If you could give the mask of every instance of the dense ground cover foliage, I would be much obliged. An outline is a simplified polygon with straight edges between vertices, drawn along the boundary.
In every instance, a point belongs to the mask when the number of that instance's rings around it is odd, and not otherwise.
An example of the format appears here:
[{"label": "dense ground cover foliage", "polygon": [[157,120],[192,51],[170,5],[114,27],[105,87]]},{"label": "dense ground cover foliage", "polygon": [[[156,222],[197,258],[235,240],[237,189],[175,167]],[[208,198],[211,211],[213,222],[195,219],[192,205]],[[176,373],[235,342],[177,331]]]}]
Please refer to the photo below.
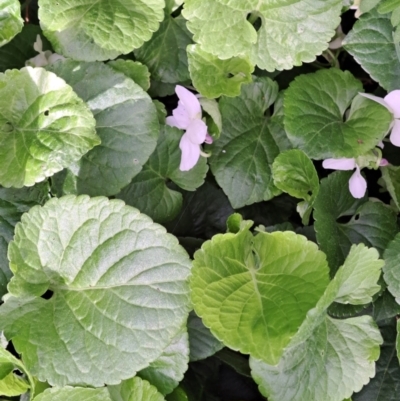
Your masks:
[{"label": "dense ground cover foliage", "polygon": [[400,383],[400,322],[400,227],[400,0],[0,0],[0,386],[0,400],[43,401],[384,401],[397,400]]}]

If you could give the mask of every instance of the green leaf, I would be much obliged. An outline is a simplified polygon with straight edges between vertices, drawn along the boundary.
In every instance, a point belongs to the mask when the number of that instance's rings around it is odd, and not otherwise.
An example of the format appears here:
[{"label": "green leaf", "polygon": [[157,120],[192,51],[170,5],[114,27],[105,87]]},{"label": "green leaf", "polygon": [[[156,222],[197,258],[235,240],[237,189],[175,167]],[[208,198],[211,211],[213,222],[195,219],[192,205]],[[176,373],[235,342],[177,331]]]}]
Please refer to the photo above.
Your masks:
[{"label": "green leaf", "polygon": [[203,323],[201,319],[192,311],[189,315],[187,326],[189,336],[190,356],[190,361],[193,362],[199,360],[205,359],[215,354],[215,353],[223,348],[223,343],[217,339]]},{"label": "green leaf", "polygon": [[294,197],[304,199],[304,202],[298,203],[298,210],[303,221],[306,226],[308,223],[314,201],[319,191],[319,180],[318,175],[312,162],[305,153],[300,150],[294,149],[279,154],[275,160],[272,167],[274,183],[276,187]]},{"label": "green leaf", "polygon": [[[315,73],[298,76],[286,91],[284,100],[285,114],[284,121],[287,134],[293,145],[301,149],[312,159],[337,158],[346,157],[350,158],[362,155],[374,147],[386,136],[393,118],[392,114],[383,106],[375,102],[360,96],[355,97],[362,89],[361,82],[355,78],[347,71],[332,68],[327,70],[320,70]],[[351,106],[348,116],[344,122],[345,112]]]},{"label": "green leaf", "polygon": [[[0,75],[0,184],[6,187],[13,186],[19,188],[23,186],[30,186],[50,176],[79,159],[89,150],[101,142],[95,132],[95,121],[92,114],[86,104],[73,92],[72,88],[56,75],[41,68],[26,67],[21,70],[9,70]],[[16,90],[17,86],[24,90]]]},{"label": "green leaf", "polygon": [[[326,253],[332,273],[342,264],[352,244],[362,243],[376,248],[382,254],[388,244],[394,237],[398,231],[395,212],[381,202],[365,202],[365,199],[354,199],[348,189],[348,180],[353,172],[334,172],[321,181],[320,191],[314,203],[314,211],[315,227],[318,243],[322,251]],[[349,222],[343,223],[337,219],[352,216]]]},{"label": "green leaf", "polygon": [[110,394],[110,401],[164,401],[164,397],[158,392],[156,388],[146,381],[141,379],[138,376],[133,378],[125,381],[118,385],[114,386],[107,386]]},{"label": "green leaf", "polygon": [[65,194],[112,195],[116,194],[131,181],[134,176],[138,174],[154,150],[156,145],[159,132],[159,126],[156,108],[149,97],[140,86],[134,83],[131,79],[100,62],[88,63],[67,60],[53,64],[49,68],[69,83],[80,97],[88,104],[96,120],[96,129],[101,141],[101,145],[95,148],[75,163],[69,165],[67,170],[55,177],[55,186],[58,196]]},{"label": "green leaf", "polygon": [[217,101],[213,99],[209,99],[204,97],[199,97],[199,101],[203,110],[205,113],[206,120],[206,124],[208,128],[208,132],[214,139],[218,139],[222,130],[222,117],[219,109],[219,105]]},{"label": "green leaf", "polygon": [[[30,24],[26,24],[18,35],[14,37],[11,42],[0,48],[0,72],[4,72],[8,69],[19,69],[24,67],[27,60],[36,56],[38,53],[34,50],[33,45],[36,40],[37,35],[42,33],[39,25]],[[42,34],[41,37],[43,44],[43,50],[51,50],[50,44]]]},{"label": "green leaf", "polygon": [[395,299],[386,288],[373,303],[373,315],[374,320],[378,322],[392,318],[395,316],[400,314],[400,306],[395,300]]},{"label": "green leaf", "polygon": [[[203,50],[222,59],[227,59],[238,56],[244,56],[251,59],[251,63],[269,71],[287,69],[315,60],[315,56],[320,54],[328,47],[328,43],[340,22],[342,0],[316,0],[311,3],[305,0],[293,2],[282,0],[272,2],[268,0],[249,0],[245,2],[238,0],[229,1],[221,0],[186,0],[182,14],[188,21],[188,28],[194,35],[194,40],[201,46]],[[261,18],[261,27],[257,30],[246,17],[251,13],[250,19]]]},{"label": "green leaf", "polygon": [[382,0],[379,4],[378,8],[377,9],[379,13],[384,14],[389,13],[393,11],[397,8],[400,7],[400,0]]},{"label": "green leaf", "polygon": [[47,39],[51,42],[52,46],[57,53],[69,58],[90,62],[91,61],[102,61],[116,58],[122,53],[115,50],[107,50],[96,44],[90,36],[86,34],[85,30],[74,25],[61,31],[48,31],[42,23],[43,32]]},{"label": "green leaf", "polygon": [[183,206],[179,215],[172,221],[166,224],[167,231],[177,236],[200,238],[210,238],[214,235],[226,231],[226,222],[228,218],[234,211],[223,191],[214,184],[207,181],[194,192],[183,192]]},{"label": "green leaf", "polygon": [[222,129],[221,137],[211,146],[212,154],[210,158],[210,167],[218,183],[227,195],[233,207],[237,208],[272,198],[280,193],[273,183],[271,166],[275,158],[280,152],[270,127],[270,120],[264,114],[277,97],[278,88],[277,84],[268,78],[256,78],[253,83],[242,86],[241,95],[235,98],[222,97],[219,103],[222,119]]},{"label": "green leaf", "polygon": [[182,194],[172,189],[167,186],[167,180],[170,180],[182,188],[188,191],[193,191],[203,184],[208,168],[205,158],[201,158],[194,168],[188,171],[180,171],[179,167],[181,156],[181,151],[179,148],[179,143],[183,132],[174,127],[164,126],[160,134],[156,150],[150,157],[149,161],[144,165],[143,169],[117,196],[128,204],[137,208],[142,212],[148,215],[154,220],[161,223],[169,221],[176,217],[180,210],[182,205]]},{"label": "green leaf", "polygon": [[204,96],[210,98],[216,98],[222,95],[233,97],[240,95],[242,84],[246,84],[252,82],[251,74],[255,68],[247,58],[238,57],[234,57],[226,60],[222,60],[216,56],[203,50],[197,45],[192,45],[187,47],[190,74],[194,85],[199,92]]},{"label": "green leaf", "polygon": [[157,388],[160,393],[164,395],[171,393],[178,385],[182,381],[184,374],[188,368],[189,356],[189,349],[188,334],[186,328],[176,335],[171,342],[163,351],[161,355],[145,369],[138,372],[138,376],[147,381]]},{"label": "green leaf", "polygon": [[400,166],[389,165],[385,167],[381,167],[382,178],[388,191],[394,202],[397,208],[400,209]]},{"label": "green leaf", "polygon": [[163,401],[164,399],[162,395],[158,393],[156,388],[138,377],[134,377],[134,378],[127,380],[116,386],[109,386],[106,388],[99,388],[95,389],[91,388],[74,387],[52,388],[47,390],[33,399],[35,401],[80,401],[84,400],[91,401]]},{"label": "green leaf", "polygon": [[18,0],[0,0],[0,8],[1,12],[0,19],[0,46],[2,46],[9,42],[22,30],[23,26],[23,21],[20,15],[21,11],[20,4]]},{"label": "green leaf", "polygon": [[34,401],[81,401],[85,400],[92,401],[112,401],[108,392],[106,388],[99,388],[95,389],[91,388],[72,387],[67,386],[62,388],[57,388],[57,387],[48,389],[34,398]]},{"label": "green leaf", "polygon": [[366,386],[359,392],[354,394],[352,398],[353,401],[396,401],[398,397],[400,382],[400,368],[396,353],[396,323],[394,318],[389,321],[387,321],[380,328],[384,341],[382,345],[379,359],[376,363],[376,374]]},{"label": "green leaf", "polygon": [[144,65],[136,61],[119,59],[111,61],[106,64],[111,67],[116,71],[122,73],[132,80],[137,84],[145,91],[149,90],[150,84],[150,74],[148,68]]},{"label": "green leaf", "polygon": [[377,284],[380,277],[381,271],[384,264],[383,260],[379,260],[379,254],[377,250],[373,248],[368,249],[363,243],[351,247],[348,255],[343,265],[336,275],[334,280],[338,280],[342,283],[334,301],[345,304],[360,305],[372,302],[372,296],[380,291],[381,286]]},{"label": "green leaf", "polygon": [[400,264],[399,266],[400,256],[399,254],[400,250],[400,233],[395,236],[395,238],[388,245],[384,253],[385,265],[383,270],[385,282],[388,284],[388,288],[391,294],[395,297],[397,302],[400,303]]},{"label": "green leaf", "polygon": [[289,232],[260,233],[254,237],[247,229],[235,234],[217,235],[202,245],[202,249],[196,252],[193,264],[191,284],[192,300],[196,312],[215,336],[231,348],[264,360],[273,364],[277,363],[284,349],[303,321],[308,310],[315,306],[328,284],[328,268],[324,254],[318,250],[314,243],[307,241],[305,237]]},{"label": "green leaf", "polygon": [[[11,397],[26,393],[31,387],[34,392],[34,385],[33,378],[27,370],[22,362],[16,358],[9,352],[0,346],[0,394]],[[26,380],[20,376],[14,373],[15,370],[21,371],[19,372],[26,374],[28,380]]]},{"label": "green leaf", "polygon": [[[340,401],[349,396],[355,391],[359,391],[375,374],[375,361],[379,356],[379,346],[382,342],[381,336],[372,319],[368,316],[364,316],[342,320],[336,320],[326,316],[317,323],[310,322],[308,328],[311,332],[308,338],[287,349],[284,355],[277,366],[272,366],[260,361],[250,358],[253,379],[259,384],[259,391],[271,401],[308,401],[313,400]],[[310,327],[314,323],[315,327]]]},{"label": "green leaf", "polygon": [[169,401],[189,401],[189,400],[186,393],[185,392],[181,387],[177,387],[173,392],[166,397],[166,400]]},{"label": "green leaf", "polygon": [[7,257],[8,243],[11,241],[14,234],[14,228],[16,224],[20,219],[22,214],[28,211],[33,206],[39,204],[44,204],[48,198],[49,186],[47,182],[43,182],[31,187],[25,187],[20,189],[8,188],[4,188],[0,187],[0,296],[2,297],[7,291],[7,284],[12,275],[9,266],[9,262]]},{"label": "green leaf", "polygon": [[186,22],[182,17],[174,18],[168,15],[161,24],[159,30],[152,36],[151,40],[147,42],[139,49],[135,51],[135,55],[138,60],[147,65],[151,73],[152,79],[168,83],[176,83],[186,81],[190,79],[188,68],[188,59],[186,51],[186,47],[192,43],[191,34],[186,27]]},{"label": "green leaf", "polygon": [[366,13],[368,12],[377,6],[382,0],[363,0],[361,1],[360,2],[360,6],[359,6],[362,13]]},{"label": "green leaf", "polygon": [[[43,30],[58,52],[57,47],[66,47],[69,54],[59,51],[64,55],[85,61],[91,61],[103,59],[102,57],[89,59],[88,54],[77,52],[77,47],[83,44],[83,37],[90,43],[89,47],[98,47],[114,54],[129,53],[135,48],[139,48],[144,42],[148,41],[157,29],[164,16],[163,9],[165,4],[163,0],[152,0],[151,2],[139,0],[132,3],[121,0],[110,2],[106,0],[100,0],[94,3],[90,0],[73,0],[66,2],[55,2],[51,0],[39,0],[39,18]],[[77,35],[70,46],[67,41],[63,42],[70,34]],[[57,35],[60,41],[56,44],[52,35]]]},{"label": "green leaf", "polygon": [[[383,342],[380,333],[370,316],[363,316],[341,320],[333,319],[327,315],[327,308],[336,300],[347,294],[349,303],[358,303],[361,298],[369,296],[376,292],[379,275],[374,273],[376,269],[380,270],[383,262],[377,260],[378,255],[376,250],[367,248],[361,244],[352,248],[345,262],[329,285],[315,308],[309,311],[302,325],[285,350],[282,357],[276,366],[269,365],[263,361],[250,357],[250,363],[253,378],[259,385],[259,391],[271,401],[308,401],[313,400],[340,401],[351,396],[354,391],[359,391],[375,373],[375,361],[379,356],[379,345]],[[372,272],[373,280],[365,282],[364,275]],[[370,268],[364,268],[366,260]],[[354,293],[359,295],[353,297]]]},{"label": "green leaf", "polygon": [[[0,309],[0,328],[22,356],[26,365],[38,379],[59,386],[83,383],[89,386],[117,383],[132,376],[157,358],[185,323],[189,309],[188,288],[187,279],[191,265],[187,255],[174,237],[166,233],[164,228],[154,223],[146,216],[118,200],[111,200],[101,197],[97,198],[66,196],[59,199],[53,198],[42,207],[35,207],[22,217],[22,222],[17,226],[14,240],[9,246],[10,267],[14,275],[8,286],[10,295]],[[49,290],[53,294],[49,300],[40,297]]]},{"label": "green leaf", "polygon": [[390,19],[390,15],[382,15],[375,10],[361,16],[347,36],[343,43],[345,49],[349,52],[368,74],[384,88],[388,91],[394,90],[400,88],[400,62],[398,58],[392,34],[393,28]]}]

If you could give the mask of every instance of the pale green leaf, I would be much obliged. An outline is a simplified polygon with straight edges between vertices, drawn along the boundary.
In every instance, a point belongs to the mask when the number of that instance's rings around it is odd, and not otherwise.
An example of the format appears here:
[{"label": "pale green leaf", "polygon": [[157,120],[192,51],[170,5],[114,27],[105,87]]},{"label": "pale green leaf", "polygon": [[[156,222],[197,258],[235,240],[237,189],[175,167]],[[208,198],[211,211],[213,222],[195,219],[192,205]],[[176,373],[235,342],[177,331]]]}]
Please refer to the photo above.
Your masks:
[{"label": "pale green leaf", "polygon": [[385,282],[387,283],[390,293],[395,297],[397,302],[400,303],[400,234],[397,234],[393,240],[389,244],[386,249],[384,253],[385,265],[383,269]]},{"label": "pale green leaf", "polygon": [[87,63],[67,60],[48,66],[51,70],[69,83],[90,108],[96,120],[96,130],[101,140],[101,144],[85,155],[77,162],[69,165],[67,170],[56,175],[54,185],[58,196],[65,194],[112,195],[116,194],[131,181],[134,176],[138,174],[154,150],[156,145],[159,132],[159,126],[156,108],[147,93],[138,85],[126,76],[99,62]]},{"label": "pale green leaf", "polygon": [[214,355],[215,353],[223,348],[223,343],[217,339],[203,323],[201,319],[192,311],[189,315],[187,326],[189,336],[190,356],[190,360],[191,362],[208,358],[210,356]]},{"label": "pale green leaf", "polygon": [[343,42],[344,48],[350,53],[366,72],[384,88],[388,91],[394,90],[400,88],[400,62],[396,52],[395,44],[393,40],[392,32],[393,28],[390,19],[390,15],[383,15],[374,10],[361,16]]},{"label": "pale green leaf", "polygon": [[137,61],[119,59],[111,61],[106,64],[114,69],[114,70],[122,73],[132,80],[137,84],[145,91],[149,90],[150,84],[150,74],[148,69],[146,65],[144,65]]},{"label": "pale green leaf", "polygon": [[146,42],[142,47],[135,52],[135,57],[149,68],[153,80],[169,83],[176,83],[186,81],[190,79],[188,68],[188,57],[186,51],[186,47],[192,43],[191,34],[186,27],[186,22],[182,17],[174,18],[170,16],[166,16],[159,29],[152,37],[150,41]]},{"label": "pale green leaf", "polygon": [[57,388],[57,387],[48,389],[34,398],[34,401],[115,401],[110,398],[109,393],[106,388],[99,388],[95,389],[93,388],[71,387],[67,386],[62,388]]},{"label": "pale green leaf", "polygon": [[17,396],[26,393],[30,388],[29,384],[21,377],[13,373],[9,374],[0,381],[0,395],[10,396],[8,397]]},{"label": "pale green leaf", "polygon": [[[371,100],[359,96],[355,97],[362,89],[362,84],[347,71],[346,72],[334,68],[327,70],[321,70],[315,73],[298,76],[286,91],[284,101],[285,112],[284,121],[287,134],[293,145],[304,151],[310,158],[317,159],[346,157],[351,158],[361,155],[373,148],[386,136],[393,118],[391,113],[383,106]],[[349,116],[344,115],[351,104]]]},{"label": "pale green leaf", "polygon": [[203,51],[199,45],[192,45],[187,47],[190,74],[195,88],[204,96],[208,98],[216,98],[223,95],[232,97],[239,96],[242,84],[244,84],[252,82],[251,74],[255,68],[248,59],[239,57],[234,57],[226,60],[222,60],[213,54]]},{"label": "pale green leaf", "polygon": [[122,382],[119,386],[109,386],[106,388],[99,388],[95,389],[91,388],[74,387],[52,388],[47,390],[33,399],[36,401],[163,401],[164,399],[162,395],[158,392],[156,388],[138,377]]},{"label": "pale green leaf", "polygon": [[[0,309],[0,328],[22,356],[28,369],[41,381],[48,381],[51,385],[80,384],[95,386],[117,383],[132,376],[157,358],[185,323],[189,309],[187,277],[190,269],[190,262],[186,253],[178,244],[176,238],[166,233],[164,228],[154,223],[146,216],[118,200],[111,200],[101,197],[97,198],[66,196],[59,199],[53,198],[42,207],[36,206],[23,216],[9,249],[10,266],[14,275],[8,286],[10,294]],[[49,300],[41,297],[48,289],[53,294]]]},{"label": "pale green leaf", "polygon": [[[57,44],[62,47],[68,47],[69,52],[79,42],[84,38],[92,45],[108,51],[127,54],[150,39],[152,35],[158,28],[164,16],[163,9],[165,5],[164,0],[138,0],[134,2],[127,2],[123,0],[115,0],[111,2],[104,0],[94,2],[90,0],[73,0],[66,2],[55,2],[51,0],[39,0],[39,18],[43,30],[53,43],[53,38],[46,33],[61,35],[65,32],[72,34],[79,31],[79,37],[75,37],[71,46],[66,42]],[[86,54],[73,51],[73,56],[77,59],[89,61]]]},{"label": "pale green leaf", "polygon": [[222,119],[222,128],[221,136],[210,148],[212,152],[210,159],[210,167],[218,183],[227,195],[233,207],[237,208],[264,200],[268,200],[279,194],[280,190],[274,186],[272,177],[271,166],[275,158],[279,153],[279,149],[270,126],[271,119],[265,116],[265,113],[277,97],[278,89],[277,84],[268,78],[256,78],[253,83],[242,86],[241,95],[234,98],[222,97],[219,103]]},{"label": "pale green leaf", "polygon": [[[362,13],[366,13],[370,11],[378,5],[382,0],[364,0],[360,1],[360,10]],[[355,1],[353,0],[352,0],[353,2]]]},{"label": "pale green leaf", "polygon": [[22,30],[23,26],[23,21],[20,15],[21,11],[20,4],[18,0],[0,0],[0,46],[2,46],[9,42]]},{"label": "pale green leaf", "polygon": [[[34,387],[33,378],[27,370],[22,362],[16,358],[9,352],[0,346],[0,395],[12,396],[16,396],[27,392],[31,387],[34,392]],[[26,374],[27,380],[18,375],[14,373],[15,369],[22,373]]]},{"label": "pale green leaf", "polygon": [[157,388],[160,393],[164,395],[171,393],[178,385],[182,381],[184,374],[188,368],[189,356],[189,345],[188,334],[186,328],[176,335],[171,342],[163,351],[161,355],[145,369],[138,372],[138,376],[147,381]]},{"label": "pale green leaf", "polygon": [[183,171],[179,170],[179,166],[181,157],[181,151],[179,148],[179,143],[183,133],[175,127],[164,126],[160,133],[157,148],[150,157],[149,161],[145,164],[142,171],[133,179],[129,185],[122,189],[116,196],[124,201],[128,204],[137,208],[142,212],[148,215],[155,221],[162,223],[172,220],[179,213],[182,203],[182,197],[181,193],[167,186],[167,180],[170,180],[180,187],[188,191],[193,191],[204,183],[205,176],[208,170],[206,159],[201,157],[195,167],[188,171]]},{"label": "pale green leaf", "polygon": [[[364,316],[340,320],[333,319],[327,315],[327,308],[336,300],[347,296],[347,302],[358,303],[360,299],[368,297],[377,291],[376,282],[379,278],[379,274],[375,274],[376,269],[380,270],[382,263],[377,261],[377,250],[366,248],[363,244],[352,248],[345,262],[329,285],[315,308],[309,311],[299,330],[292,339],[276,367],[269,365],[263,361],[250,357],[250,363],[253,378],[259,385],[260,391],[271,401],[341,401],[361,389],[375,374],[375,361],[379,356],[379,346],[383,341],[378,329],[370,316]],[[375,278],[366,281],[364,276],[371,273]],[[362,263],[362,259],[367,262],[368,268]],[[362,256],[360,261],[355,260],[357,256]]]},{"label": "pale green leaf", "polygon": [[391,196],[397,208],[400,209],[400,166],[389,165],[381,168],[382,178],[385,184],[386,188]]},{"label": "pale green leaf", "polygon": [[[9,70],[0,76],[0,184],[6,187],[13,186],[19,188],[23,186],[31,186],[61,170],[65,167],[78,160],[89,150],[100,143],[95,131],[95,120],[87,105],[73,92],[72,88],[56,75],[41,68],[26,67],[21,70]],[[16,86],[22,90],[15,90]]]},{"label": "pale green leaf", "polygon": [[[275,1],[265,0],[235,0],[231,1],[221,0],[186,0],[182,14],[188,21],[188,28],[194,35],[194,39],[206,52],[211,53],[223,59],[239,56],[250,58],[251,62],[268,71],[287,69],[300,65],[304,62],[311,62],[328,47],[328,43],[334,34],[336,28],[339,24],[342,5],[342,0],[315,0],[311,2],[304,0],[294,1],[280,0]],[[257,30],[247,18],[250,13],[253,20],[261,18],[261,27]]]},{"label": "pale green leaf", "polygon": [[42,23],[43,32],[47,39],[51,42],[52,46],[56,52],[68,58],[72,58],[78,60],[90,62],[91,61],[103,61],[111,59],[114,59],[122,53],[115,50],[107,50],[101,47],[92,40],[85,32],[83,28],[79,28],[74,25],[61,31],[52,31],[46,30]]},{"label": "pale green leaf", "polygon": [[20,189],[8,188],[4,188],[0,187],[0,296],[2,297],[7,291],[7,284],[12,275],[9,266],[9,261],[7,257],[8,243],[11,241],[14,234],[14,228],[16,224],[20,219],[22,214],[28,211],[33,205],[42,204],[48,199],[49,186],[46,181],[31,187],[24,187]]},{"label": "pale green leaf", "polygon": [[275,186],[292,196],[297,198],[304,199],[304,202],[299,203],[297,209],[302,218],[303,224],[307,225],[312,210],[312,206],[319,191],[319,180],[318,175],[312,162],[304,152],[300,150],[294,149],[279,154],[272,166],[273,177]]},{"label": "pale green leaf", "polygon": [[[259,384],[259,391],[271,401],[341,401],[355,391],[359,391],[375,374],[375,361],[379,356],[379,346],[382,342],[381,336],[372,319],[368,316],[364,316],[342,320],[336,320],[325,315],[312,329],[309,337],[295,345],[288,348],[277,366],[268,365],[261,361],[250,358],[253,379]],[[313,324],[310,320],[309,325]]]},{"label": "pale green leaf", "polygon": [[[321,181],[320,191],[314,203],[314,215],[317,240],[321,250],[326,253],[329,265],[333,274],[343,262],[352,244],[363,243],[368,246],[374,247],[382,254],[388,244],[394,237],[398,231],[395,212],[386,205],[380,202],[367,202],[363,199],[356,199],[351,196],[348,187],[348,180],[353,172],[334,172]],[[351,215],[350,221],[343,223],[337,220]]]},{"label": "pale green leaf", "polygon": [[381,0],[377,9],[379,13],[384,14],[389,13],[393,11],[397,8],[400,7],[400,0]]},{"label": "pale green leaf", "polygon": [[346,304],[359,305],[370,303],[372,300],[372,296],[379,292],[381,287],[377,283],[380,277],[381,271],[384,264],[383,260],[379,260],[379,254],[377,250],[373,248],[368,248],[362,243],[357,245],[353,245],[350,249],[349,253],[343,265],[339,270],[334,279],[341,282],[340,288],[335,299],[335,302]]},{"label": "pale green leaf", "polygon": [[143,380],[138,377],[133,378],[125,381],[118,385],[114,386],[108,386],[108,390],[110,394],[110,401],[165,401],[164,397],[157,391],[157,389],[145,380]]},{"label": "pale green leaf", "polygon": [[247,229],[235,234],[217,235],[202,245],[202,249],[195,253],[191,279],[192,301],[196,312],[202,319],[204,323],[218,339],[231,348],[275,364],[279,361],[284,349],[303,321],[308,310],[314,307],[328,284],[328,268],[324,254],[318,250],[314,243],[307,241],[305,237],[289,232],[260,233],[254,237]]}]

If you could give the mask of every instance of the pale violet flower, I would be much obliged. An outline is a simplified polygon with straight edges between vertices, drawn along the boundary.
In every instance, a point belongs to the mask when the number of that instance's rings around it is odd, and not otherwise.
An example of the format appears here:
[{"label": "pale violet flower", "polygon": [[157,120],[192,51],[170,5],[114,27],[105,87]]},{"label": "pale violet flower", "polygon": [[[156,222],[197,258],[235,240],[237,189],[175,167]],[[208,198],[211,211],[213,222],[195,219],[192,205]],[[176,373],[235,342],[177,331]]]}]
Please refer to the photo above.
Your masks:
[{"label": "pale violet flower", "polygon": [[51,64],[59,60],[64,60],[65,58],[57,53],[53,53],[49,50],[43,51],[43,44],[40,35],[38,34],[35,42],[33,46],[34,48],[39,54],[32,58],[26,61],[26,66],[39,67],[43,67],[47,65]]},{"label": "pale violet flower", "polygon": [[366,155],[356,158],[351,158],[327,159],[323,161],[322,165],[325,169],[342,170],[355,170],[355,171],[349,180],[349,190],[352,196],[358,199],[364,197],[367,187],[367,183],[365,179],[361,174],[361,169],[365,167],[376,168],[388,165],[388,160],[381,158],[381,151],[377,152],[378,156],[374,151],[372,151]]},{"label": "pale violet flower", "polygon": [[393,121],[391,127],[390,141],[394,145],[400,147],[400,90],[393,90],[384,97],[383,99],[379,97],[369,94],[364,93],[360,93],[360,95],[375,101],[379,103],[388,109],[393,115]]},{"label": "pale violet flower", "polygon": [[166,124],[186,131],[181,138],[179,146],[182,152],[180,166],[180,171],[187,171],[193,168],[199,160],[200,155],[207,157],[209,156],[201,151],[201,144],[205,142],[208,143],[212,143],[212,139],[207,132],[207,127],[202,118],[202,112],[199,100],[197,98],[194,94],[185,88],[177,84],[175,91],[179,99],[177,108],[173,110],[173,115],[166,118]]}]

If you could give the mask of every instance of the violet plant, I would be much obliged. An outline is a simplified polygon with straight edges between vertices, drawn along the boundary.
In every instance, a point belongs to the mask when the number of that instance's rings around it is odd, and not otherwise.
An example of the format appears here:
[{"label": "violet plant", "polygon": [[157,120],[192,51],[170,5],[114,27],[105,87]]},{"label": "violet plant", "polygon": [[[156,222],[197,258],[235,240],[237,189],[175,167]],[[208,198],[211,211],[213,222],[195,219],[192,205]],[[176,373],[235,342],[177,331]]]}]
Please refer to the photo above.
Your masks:
[{"label": "violet plant", "polygon": [[97,0],[0,0],[0,399],[14,401],[322,401],[384,401],[397,399],[400,380],[400,238],[398,220],[400,209],[400,2],[396,0]]}]

